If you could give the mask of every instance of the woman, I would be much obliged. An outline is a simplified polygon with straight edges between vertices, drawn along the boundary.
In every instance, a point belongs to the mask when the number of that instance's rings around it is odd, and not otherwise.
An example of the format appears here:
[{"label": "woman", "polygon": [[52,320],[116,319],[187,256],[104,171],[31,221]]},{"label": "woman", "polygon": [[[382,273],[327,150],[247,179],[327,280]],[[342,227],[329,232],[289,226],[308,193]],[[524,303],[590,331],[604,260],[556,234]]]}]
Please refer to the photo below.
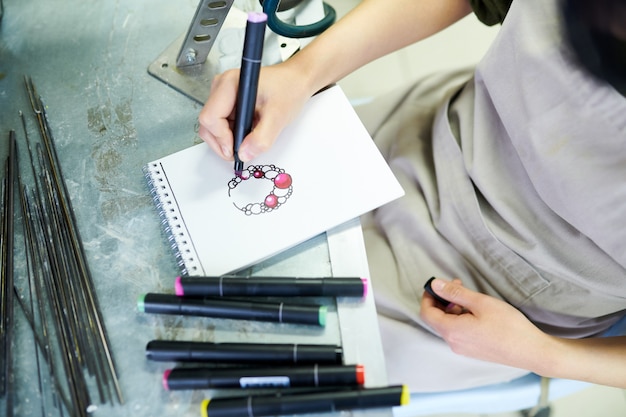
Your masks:
[{"label": "woman", "polygon": [[[269,148],[283,127],[294,118],[311,95],[374,59],[432,35],[474,11],[486,23],[504,22],[495,42],[475,70],[435,75],[359,109],[360,115],[406,192],[406,196],[363,217],[364,231],[390,381],[409,384],[413,391],[433,391],[465,388],[508,380],[532,371],[544,376],[569,378],[626,388],[626,337],[603,337],[626,313],[626,101],[617,84],[598,79],[574,54],[564,28],[563,8],[558,0],[479,1],[457,0],[395,0],[366,0],[287,62],[262,70],[256,109],[258,121],[240,148],[239,157],[247,162]],[[235,70],[215,78],[211,94],[200,115],[200,135],[223,159],[233,159],[230,119],[235,104],[238,76]],[[434,291],[453,305],[445,308],[422,290],[430,275],[441,277],[433,282]],[[617,31],[608,28],[608,33],[620,41]]]}]

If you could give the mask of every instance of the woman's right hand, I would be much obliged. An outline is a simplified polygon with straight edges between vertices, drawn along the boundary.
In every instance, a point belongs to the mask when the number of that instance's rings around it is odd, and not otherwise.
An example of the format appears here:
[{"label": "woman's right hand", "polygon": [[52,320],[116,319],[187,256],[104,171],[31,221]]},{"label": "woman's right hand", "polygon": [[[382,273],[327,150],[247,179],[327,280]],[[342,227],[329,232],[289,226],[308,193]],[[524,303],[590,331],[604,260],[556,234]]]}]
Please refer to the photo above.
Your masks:
[{"label": "woman's right hand", "polygon": [[[239,158],[244,162],[248,162],[269,149],[285,126],[298,115],[303,106],[313,93],[306,88],[303,75],[286,63],[263,67],[260,73],[252,130],[244,139],[239,149]],[[233,126],[239,78],[239,69],[233,69],[216,76],[213,80],[210,95],[199,115],[199,135],[211,148],[217,155],[226,160],[233,160]]]},{"label": "woman's right hand", "polygon": [[[307,100],[317,91],[338,81],[366,63],[427,37],[450,25],[472,11],[468,0],[395,0],[391,8],[389,0],[369,0],[360,2],[354,9],[290,58],[282,63],[262,68],[260,75],[252,132],[248,134],[239,148],[239,158],[246,163],[270,148],[283,128],[296,117]],[[230,70],[214,78],[210,95],[199,115],[199,136],[221,157],[227,160],[233,160],[233,134],[232,130],[239,77],[239,70]],[[376,30],[370,30],[372,22],[376,22]]]}]

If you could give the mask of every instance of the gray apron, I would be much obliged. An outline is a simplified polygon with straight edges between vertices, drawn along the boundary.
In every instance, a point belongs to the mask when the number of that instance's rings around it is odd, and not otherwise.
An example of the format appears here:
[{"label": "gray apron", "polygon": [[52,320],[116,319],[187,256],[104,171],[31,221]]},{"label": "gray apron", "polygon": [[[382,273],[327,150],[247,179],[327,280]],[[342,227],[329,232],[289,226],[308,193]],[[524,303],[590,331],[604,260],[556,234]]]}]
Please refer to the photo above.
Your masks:
[{"label": "gray apron", "polygon": [[406,191],[406,196],[363,217],[364,231],[390,381],[408,384],[414,392],[457,389],[503,381],[522,375],[527,372],[454,355],[441,339],[426,331],[418,315],[423,283],[431,276],[461,279],[465,286],[502,299],[517,307],[545,332],[564,337],[599,336],[626,313],[626,99],[613,88],[594,79],[575,64],[562,35],[557,0],[515,0],[496,40],[475,70],[433,76],[357,110]]}]

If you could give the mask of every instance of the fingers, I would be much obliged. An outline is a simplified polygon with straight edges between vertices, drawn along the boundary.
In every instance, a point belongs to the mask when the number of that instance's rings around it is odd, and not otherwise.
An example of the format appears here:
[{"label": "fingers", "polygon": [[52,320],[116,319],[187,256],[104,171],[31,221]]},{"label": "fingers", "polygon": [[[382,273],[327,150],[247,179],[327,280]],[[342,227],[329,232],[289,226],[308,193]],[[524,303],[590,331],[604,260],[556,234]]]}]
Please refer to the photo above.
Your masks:
[{"label": "fingers", "polygon": [[233,160],[233,152],[232,148],[233,138],[232,132],[226,121],[226,127],[221,127],[214,125],[212,131],[201,124],[198,131],[198,135],[204,140],[217,155],[226,160]]},{"label": "fingers", "polygon": [[212,84],[211,93],[199,115],[199,121],[200,125],[198,134],[211,148],[214,152],[222,158],[228,160],[233,160],[233,134],[231,129],[230,122],[233,116],[235,107],[238,83],[238,70],[231,70],[215,77]]},{"label": "fingers", "polygon": [[255,158],[270,149],[279,135],[282,129],[290,120],[289,115],[281,110],[288,105],[283,105],[279,98],[274,99],[272,104],[263,97],[258,97],[257,102],[257,112],[259,116],[253,125],[253,129],[245,138],[239,149],[239,156],[242,161],[247,162]]},{"label": "fingers", "polygon": [[451,303],[451,305],[462,306],[467,309],[472,310],[472,307],[477,305],[482,295],[474,291],[467,289],[460,284],[460,280],[455,280],[451,282],[447,282],[441,279],[435,279],[431,285],[436,294]]},{"label": "fingers", "polygon": [[432,290],[440,297],[450,302],[444,309],[436,300],[433,296],[425,292],[422,301],[420,313],[422,319],[434,328],[441,331],[443,325],[450,325],[452,320],[456,317],[474,313],[475,308],[478,304],[477,298],[483,295],[463,287],[460,280],[447,281],[440,279],[434,279],[431,284]]},{"label": "fingers", "polygon": [[[293,118],[293,114],[302,104],[298,102],[294,103],[293,98],[288,93],[288,84],[282,85],[281,81],[282,71],[273,76],[277,71],[263,67],[257,94],[252,131],[245,137],[238,151],[239,158],[244,162],[248,162],[268,150],[272,145],[283,127]],[[224,159],[233,160],[233,134],[232,127],[236,104],[239,70],[230,70],[215,77],[212,86],[210,95],[199,115],[199,126],[198,134],[211,148],[214,152]]]}]

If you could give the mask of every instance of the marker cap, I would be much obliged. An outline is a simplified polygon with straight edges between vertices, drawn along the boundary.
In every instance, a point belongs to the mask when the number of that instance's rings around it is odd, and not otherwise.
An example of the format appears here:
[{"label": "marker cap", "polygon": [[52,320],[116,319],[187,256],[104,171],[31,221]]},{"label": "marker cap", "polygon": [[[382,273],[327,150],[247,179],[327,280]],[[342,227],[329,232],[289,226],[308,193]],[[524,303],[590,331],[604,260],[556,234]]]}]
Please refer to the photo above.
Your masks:
[{"label": "marker cap", "polygon": [[183,296],[184,296],[184,290],[181,282],[181,278],[179,275],[175,280],[175,286],[174,284],[175,290],[175,294],[180,297]]},{"label": "marker cap", "polygon": [[327,307],[325,306],[320,306],[319,311],[318,319],[319,323],[320,326],[324,327],[326,324],[327,311]]},{"label": "marker cap", "polygon": [[143,294],[139,296],[137,302],[137,307],[140,312],[145,312],[145,300],[146,294]]},{"label": "marker cap", "polygon": [[201,416],[204,417],[208,417],[208,406],[210,402],[210,399],[206,399],[202,401],[201,406]]},{"label": "marker cap", "polygon": [[266,22],[267,20],[267,16],[265,13],[259,12],[249,12],[247,18],[248,21],[253,23],[257,23]]},{"label": "marker cap", "polygon": [[164,389],[169,391],[169,385],[168,380],[169,382],[169,377],[172,371],[171,369],[168,369],[164,371],[163,375],[162,382]]},{"label": "marker cap", "polygon": [[407,385],[403,385],[402,388],[401,398],[400,401],[400,405],[406,405],[410,403],[410,392]]},{"label": "marker cap", "polygon": [[367,297],[368,291],[368,282],[367,278],[361,277],[361,279],[363,283],[363,294],[362,298],[364,299]]},{"label": "marker cap", "polygon": [[365,379],[365,370],[363,365],[357,365],[356,368],[356,382],[360,385],[364,385]]}]

